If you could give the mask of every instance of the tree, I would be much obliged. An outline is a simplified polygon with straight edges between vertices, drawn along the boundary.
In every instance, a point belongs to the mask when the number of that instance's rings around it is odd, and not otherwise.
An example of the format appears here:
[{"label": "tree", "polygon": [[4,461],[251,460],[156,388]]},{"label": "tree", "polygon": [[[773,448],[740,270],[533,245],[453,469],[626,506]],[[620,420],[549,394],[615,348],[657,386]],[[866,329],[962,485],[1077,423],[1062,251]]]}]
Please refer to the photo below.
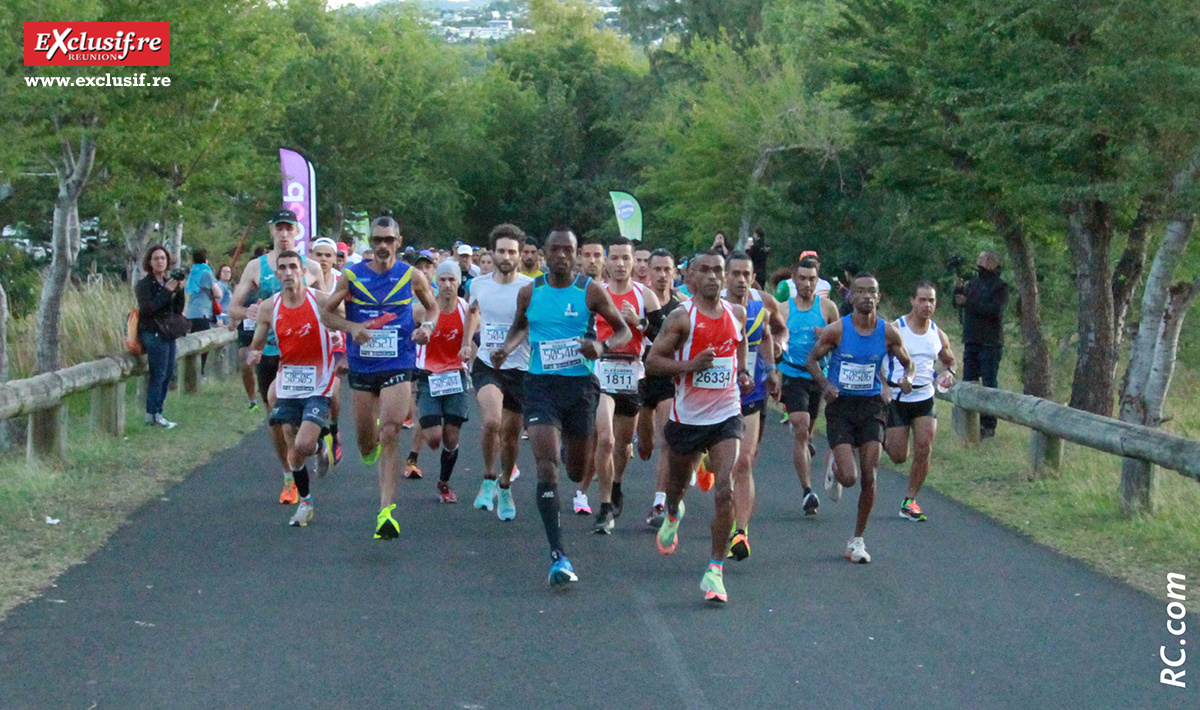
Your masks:
[{"label": "tree", "polygon": [[627,31],[640,41],[647,44],[673,36],[677,37],[685,51],[696,41],[728,39],[732,46],[740,50],[753,45],[763,26],[764,0],[620,0],[622,22]]}]

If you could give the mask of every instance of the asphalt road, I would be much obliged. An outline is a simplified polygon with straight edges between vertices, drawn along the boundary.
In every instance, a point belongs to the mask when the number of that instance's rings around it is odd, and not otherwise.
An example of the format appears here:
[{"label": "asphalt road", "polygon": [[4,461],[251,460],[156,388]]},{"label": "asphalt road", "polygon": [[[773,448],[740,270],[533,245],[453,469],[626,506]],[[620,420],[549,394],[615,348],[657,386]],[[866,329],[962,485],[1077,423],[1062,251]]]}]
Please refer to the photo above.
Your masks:
[{"label": "asphalt road", "polygon": [[751,530],[752,558],[726,565],[727,606],[708,606],[698,586],[706,565],[711,497],[691,489],[678,553],[663,557],[643,519],[654,489],[650,465],[636,460],[626,475],[627,508],[612,537],[589,535],[591,518],[564,515],[564,540],[582,581],[560,592],[546,587],[546,542],[533,502],[533,456],[524,446],[519,463],[527,473],[515,484],[518,517],[507,524],[471,505],[482,469],[471,423],[453,482],[462,501],[454,507],[436,502],[436,453],[424,452],[425,479],[400,483],[398,541],[372,540],[376,495],[373,472],[350,454],[328,477],[314,482],[316,517],[306,529],[286,526],[292,508],[277,505],[278,478],[261,430],[253,433],[142,510],[102,549],[0,623],[0,708],[861,708],[1200,708],[1200,658],[1184,663],[1186,690],[1160,684],[1160,645],[1174,659],[1183,639],[1200,648],[1200,634],[1168,634],[1166,588],[1158,600],[1085,568],[929,490],[920,499],[932,521],[917,525],[896,516],[904,479],[886,471],[866,541],[874,562],[855,566],[841,557],[852,528],[857,489],[805,519],[791,466],[787,428],[769,424],[757,476],[759,508]]}]

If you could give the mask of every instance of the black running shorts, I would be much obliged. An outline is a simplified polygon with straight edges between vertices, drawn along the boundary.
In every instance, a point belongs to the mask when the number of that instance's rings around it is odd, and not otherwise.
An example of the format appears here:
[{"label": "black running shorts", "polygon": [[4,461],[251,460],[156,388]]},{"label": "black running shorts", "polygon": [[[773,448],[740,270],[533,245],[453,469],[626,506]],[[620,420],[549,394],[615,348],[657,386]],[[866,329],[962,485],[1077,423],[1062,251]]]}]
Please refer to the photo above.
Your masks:
[{"label": "black running shorts", "polygon": [[788,413],[802,413],[807,412],[811,418],[815,418],[818,414],[822,397],[822,393],[816,382],[810,378],[785,376],[782,376],[781,400]]},{"label": "black running shorts", "polygon": [[870,442],[882,442],[885,424],[885,406],[880,396],[859,396],[841,395],[826,407],[826,430],[830,448],[847,443],[856,448]]},{"label": "black running shorts", "polygon": [[895,399],[891,400],[888,405],[888,427],[910,427],[914,420],[921,417],[934,417],[934,397],[922,400],[913,402],[900,402]]},{"label": "black running shorts", "polygon": [[718,423],[709,425],[690,425],[668,420],[665,425],[664,436],[667,445],[675,452],[682,455],[690,455],[704,452],[719,442],[729,439],[741,439],[744,432],[743,416],[739,414]]},{"label": "black running shorts", "polygon": [[524,417],[526,427],[549,425],[559,429],[564,437],[570,439],[586,439],[592,433],[599,394],[599,384],[594,376],[538,375],[526,373]]},{"label": "black running shorts", "polygon": [[651,375],[642,379],[639,383],[639,391],[642,408],[654,409],[663,401],[673,399],[675,395],[675,387],[673,378],[669,376]]},{"label": "black running shorts", "polygon": [[348,373],[347,383],[352,390],[368,392],[378,394],[382,389],[406,382],[412,381],[414,371],[410,369],[398,369],[372,373],[357,373],[352,370]]},{"label": "black running shorts", "polygon": [[525,371],[518,369],[493,369],[477,357],[472,366],[471,374],[476,393],[480,392],[485,386],[494,385],[499,389],[503,397],[502,407],[506,410],[517,413],[522,413],[525,396]]}]

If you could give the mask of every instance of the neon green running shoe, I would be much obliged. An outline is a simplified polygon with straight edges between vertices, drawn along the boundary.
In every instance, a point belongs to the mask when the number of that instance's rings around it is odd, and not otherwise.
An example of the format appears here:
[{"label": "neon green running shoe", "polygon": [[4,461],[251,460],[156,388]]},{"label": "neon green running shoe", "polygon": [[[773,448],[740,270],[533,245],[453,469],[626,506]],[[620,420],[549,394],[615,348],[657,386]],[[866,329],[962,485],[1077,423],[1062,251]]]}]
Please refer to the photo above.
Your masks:
[{"label": "neon green running shoe", "polygon": [[677,517],[674,520],[668,515],[659,529],[656,540],[659,551],[665,554],[672,554],[676,550],[678,543],[678,530],[679,524],[685,513],[685,504],[680,500]]},{"label": "neon green running shoe", "polygon": [[393,504],[379,511],[377,518],[377,529],[374,535],[374,539],[396,539],[399,535],[399,528],[398,524],[392,516],[392,512],[397,505]]},{"label": "neon green running shoe", "polygon": [[376,463],[380,455],[381,451],[381,444],[377,444],[377,446],[374,451],[370,454],[362,457],[363,463],[369,465]]},{"label": "neon green running shoe", "polygon": [[723,584],[723,571],[721,566],[711,563],[703,578],[700,586],[705,595],[706,601],[725,602],[729,600]]}]

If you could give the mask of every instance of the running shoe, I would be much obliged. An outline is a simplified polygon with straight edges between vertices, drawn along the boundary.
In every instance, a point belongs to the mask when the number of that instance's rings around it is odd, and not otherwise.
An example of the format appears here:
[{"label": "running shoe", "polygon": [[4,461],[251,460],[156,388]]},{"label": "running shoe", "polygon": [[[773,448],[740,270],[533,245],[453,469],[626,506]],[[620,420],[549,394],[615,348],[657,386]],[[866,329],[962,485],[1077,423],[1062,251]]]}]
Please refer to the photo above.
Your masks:
[{"label": "running shoe", "polygon": [[497,495],[496,510],[498,518],[502,521],[510,521],[514,519],[516,515],[516,511],[511,489],[502,488],[497,486]]},{"label": "running shoe", "polygon": [[927,518],[915,500],[911,498],[905,498],[900,509],[900,517],[916,522],[926,522]]},{"label": "running shoe", "polygon": [[803,501],[803,508],[805,515],[815,515],[818,511],[820,503],[818,496],[813,492],[811,491],[805,495]]},{"label": "running shoe", "polygon": [[729,553],[735,560],[740,561],[747,559],[751,553],[747,534],[743,531],[738,531],[732,536]]},{"label": "running shoe", "polygon": [[373,538],[378,539],[396,539],[399,535],[399,527],[392,515],[392,511],[395,509],[396,505],[392,504],[380,511],[377,516],[377,528]]},{"label": "running shoe", "polygon": [[527,430],[523,429],[522,428],[521,439],[524,440],[528,440],[529,436]]},{"label": "running shoe", "polygon": [[588,500],[587,495],[581,491],[577,491],[573,498],[573,506],[575,514],[580,515],[590,515],[592,512]]},{"label": "running shoe", "polygon": [[851,562],[865,564],[870,562],[871,558],[865,548],[865,544],[862,537],[853,537],[848,541],[846,550],[844,554],[845,558]]},{"label": "running shoe", "polygon": [[613,518],[619,518],[623,509],[623,491],[618,487],[614,486],[612,493],[612,500]]},{"label": "running shoe", "polygon": [[176,423],[169,421],[160,413],[154,415],[154,426],[163,427],[161,428],[171,429],[175,427]]},{"label": "running shoe", "polygon": [[437,486],[441,503],[450,504],[454,504],[458,502],[455,494],[449,486],[447,482],[439,481]]},{"label": "running shoe", "polygon": [[260,407],[257,400],[250,400],[248,407],[248,411],[253,412],[258,411]]},{"label": "running shoe", "polygon": [[363,463],[369,465],[374,464],[379,458],[381,451],[381,444],[377,444],[375,450],[370,454],[363,456],[362,459]]},{"label": "running shoe", "polygon": [[816,457],[816,450],[814,444],[810,441],[807,445],[808,451],[810,456],[810,460]]},{"label": "running shoe", "polygon": [[650,510],[646,518],[646,524],[654,528],[660,528],[666,517],[666,512],[664,504],[654,504]]},{"label": "running shoe", "polygon": [[293,480],[288,479],[284,484],[279,500],[280,505],[287,505],[296,504],[299,500],[298,489]]},{"label": "running shoe", "polygon": [[596,521],[591,532],[594,534],[609,535],[615,526],[615,518],[611,504],[602,504],[600,512],[597,515]]},{"label": "running shoe", "polygon": [[412,429],[414,426],[414,422],[412,417],[410,417],[404,421],[402,425],[402,429]]},{"label": "running shoe", "polygon": [[790,416],[788,412],[784,410],[778,423],[783,424],[788,424],[790,420]]},{"label": "running shoe", "polygon": [[343,455],[341,436],[340,437],[340,430],[338,434],[335,438],[335,442],[333,450],[334,464],[339,464],[342,459],[342,453]]},{"label": "running shoe", "polygon": [[409,479],[420,479],[422,476],[422,472],[415,463],[408,461],[405,468],[404,476]]},{"label": "running shoe", "polygon": [[490,511],[494,509],[497,487],[497,483],[495,479],[485,479],[482,481],[480,490],[473,503],[474,508]]},{"label": "running shoe", "polygon": [[318,477],[323,477],[327,474],[330,467],[331,461],[326,442],[324,437],[318,440],[318,449],[314,456],[314,469]]},{"label": "running shoe", "polygon": [[702,457],[696,472],[696,479],[699,490],[707,492],[712,488],[715,482],[715,475],[707,469],[704,458]]},{"label": "running shoe", "polygon": [[300,527],[304,527],[312,520],[314,512],[311,502],[301,500],[295,513],[289,521],[289,526]]},{"label": "running shoe", "polygon": [[322,449],[324,454],[328,461],[328,467],[332,468],[341,457],[335,456],[335,444],[333,435],[330,433],[322,437]]},{"label": "running shoe", "polygon": [[723,584],[723,577],[722,566],[715,564],[710,564],[708,569],[703,578],[700,586],[705,595],[705,601],[724,602],[728,602],[728,597]]},{"label": "running shoe", "polygon": [[548,576],[548,582],[550,586],[558,586],[569,583],[577,582],[578,578],[574,571],[569,559],[561,552],[552,553],[553,562],[550,568]]},{"label": "running shoe", "polygon": [[672,520],[667,516],[659,529],[656,541],[659,551],[665,554],[672,554],[677,549],[678,541],[678,527],[685,513],[685,508],[684,503],[680,500],[677,519]]},{"label": "running shoe", "polygon": [[521,473],[520,469],[514,465],[514,466],[510,475],[510,484],[516,481],[520,477]]},{"label": "running shoe", "polygon": [[832,452],[826,454],[826,460],[824,484],[825,489],[829,495],[830,499],[836,502],[839,501],[842,493],[843,487],[836,479],[833,468],[834,460]]}]

